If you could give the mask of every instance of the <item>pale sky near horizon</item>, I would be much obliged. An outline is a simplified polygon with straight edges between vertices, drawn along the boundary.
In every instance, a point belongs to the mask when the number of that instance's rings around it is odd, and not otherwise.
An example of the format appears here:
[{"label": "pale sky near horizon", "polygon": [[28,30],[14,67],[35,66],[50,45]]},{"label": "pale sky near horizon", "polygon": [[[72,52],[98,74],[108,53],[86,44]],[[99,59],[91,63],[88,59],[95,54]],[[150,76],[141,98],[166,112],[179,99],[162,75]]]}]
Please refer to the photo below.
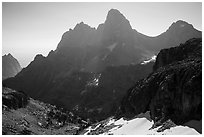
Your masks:
[{"label": "pale sky near horizon", "polygon": [[183,20],[193,25],[197,30],[202,30],[202,3],[200,2],[194,3],[190,2],[172,3],[174,2],[166,3],[162,3],[156,2],[152,3],[148,2],[142,3],[135,2],[131,3],[109,3],[98,3],[89,2],[83,3],[78,2],[76,3],[41,3],[34,3],[28,2],[30,3],[18,2],[20,3],[2,2],[2,55],[6,54],[11,53],[20,63],[22,67],[26,67],[34,58],[38,54],[42,54],[46,57],[50,50],[55,50],[61,38],[62,34],[72,28],[78,23],[82,21],[92,27],[98,28],[96,27],[105,21],[108,11],[112,8],[118,9],[130,22],[131,26],[139,32],[149,36],[156,36],[167,30],[170,25],[178,20]]}]

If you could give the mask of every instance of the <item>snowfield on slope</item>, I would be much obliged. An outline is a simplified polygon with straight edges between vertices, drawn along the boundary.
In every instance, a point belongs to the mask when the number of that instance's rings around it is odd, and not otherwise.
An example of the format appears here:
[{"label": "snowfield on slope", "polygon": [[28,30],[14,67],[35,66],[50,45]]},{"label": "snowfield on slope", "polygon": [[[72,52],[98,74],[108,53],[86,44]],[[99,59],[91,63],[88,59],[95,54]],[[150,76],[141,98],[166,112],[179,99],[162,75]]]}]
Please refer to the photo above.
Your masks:
[{"label": "snowfield on slope", "polygon": [[149,59],[142,62],[141,64],[143,65],[151,62],[155,62],[156,61],[156,57],[158,56],[155,55],[153,56]]},{"label": "snowfield on slope", "polygon": [[151,129],[153,122],[150,118],[149,112],[146,112],[146,113],[138,115],[137,117],[131,120],[126,120],[123,118],[118,119],[120,120],[116,120],[112,118],[110,118],[106,121],[104,121],[104,123],[101,122],[94,126],[93,128],[91,127],[88,128],[86,133],[84,134],[87,135],[91,135],[95,134],[104,135],[196,135],[201,134],[194,129],[187,126],[178,126],[172,127],[161,132],[156,131],[162,126],[152,129]]}]

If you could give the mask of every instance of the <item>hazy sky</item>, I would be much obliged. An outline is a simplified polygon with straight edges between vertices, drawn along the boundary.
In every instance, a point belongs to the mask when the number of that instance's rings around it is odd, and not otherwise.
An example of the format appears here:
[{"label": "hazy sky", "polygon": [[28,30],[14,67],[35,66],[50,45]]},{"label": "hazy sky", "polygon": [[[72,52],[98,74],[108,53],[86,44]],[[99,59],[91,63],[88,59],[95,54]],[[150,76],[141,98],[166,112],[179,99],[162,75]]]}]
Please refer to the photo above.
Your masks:
[{"label": "hazy sky", "polygon": [[170,25],[174,22],[178,20],[184,20],[193,25],[196,29],[201,30],[202,28],[202,6],[201,2],[199,3],[138,3],[90,3],[91,2],[83,3],[22,3],[2,3],[2,26],[3,30],[2,37],[2,55],[10,53],[16,58],[17,58],[22,66],[25,67],[33,60],[36,54],[42,54],[46,57],[50,50],[55,50],[61,38],[62,34],[70,28],[74,28],[76,24],[82,21],[92,27],[97,27],[99,24],[104,22],[108,12],[111,8],[115,8],[119,10],[130,22],[131,26],[139,32],[149,36],[155,36],[167,30]]}]

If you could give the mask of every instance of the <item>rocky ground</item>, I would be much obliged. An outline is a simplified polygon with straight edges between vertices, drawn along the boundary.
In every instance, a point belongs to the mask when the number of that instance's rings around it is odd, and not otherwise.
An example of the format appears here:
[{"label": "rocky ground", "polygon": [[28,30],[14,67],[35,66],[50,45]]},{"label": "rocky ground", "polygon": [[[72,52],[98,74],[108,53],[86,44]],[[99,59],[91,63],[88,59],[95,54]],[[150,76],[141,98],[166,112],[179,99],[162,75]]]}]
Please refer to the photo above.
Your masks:
[{"label": "rocky ground", "polygon": [[[15,105],[16,103],[20,104],[22,99],[23,100],[22,96],[16,96],[16,94],[20,94],[18,92],[7,88],[3,87],[3,91],[2,122],[2,134],[12,135],[16,134],[21,135],[51,135],[53,134],[58,135],[56,134],[65,135],[63,134],[73,135],[77,134],[84,128],[88,126],[88,123],[80,118],[76,116],[71,112],[66,111],[62,109],[60,109],[55,106],[48,104],[43,103],[38,101],[31,98],[29,98],[27,104],[24,106],[18,106],[14,108],[10,107],[14,105],[11,100],[16,100]],[[7,99],[11,101],[9,106],[5,100],[6,99]]]}]

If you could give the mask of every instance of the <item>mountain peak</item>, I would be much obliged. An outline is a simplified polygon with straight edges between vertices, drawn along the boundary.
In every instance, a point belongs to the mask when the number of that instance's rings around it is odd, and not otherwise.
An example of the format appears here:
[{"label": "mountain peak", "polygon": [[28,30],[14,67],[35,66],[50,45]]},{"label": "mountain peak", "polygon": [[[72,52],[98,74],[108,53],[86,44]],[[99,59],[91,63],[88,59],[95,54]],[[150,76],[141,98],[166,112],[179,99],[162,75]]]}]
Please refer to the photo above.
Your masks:
[{"label": "mountain peak", "polygon": [[2,78],[4,79],[15,76],[19,71],[20,73],[21,68],[22,69],[19,63],[16,58],[14,58],[10,53],[6,55],[6,53],[2,58]]},{"label": "mountain peak", "polygon": [[122,13],[121,14],[119,10],[115,9],[110,9],[112,10],[109,10],[106,20],[106,22],[110,21],[115,23],[119,22],[118,23],[121,21],[125,21],[124,20],[126,21],[127,20],[123,14]]},{"label": "mountain peak", "polygon": [[192,24],[187,23],[187,22],[182,20],[178,20],[178,21],[172,23],[172,24],[169,28],[169,30],[174,29],[172,30],[176,30],[180,28],[193,28]]},{"label": "mountain peak", "polygon": [[83,22],[78,23],[75,27],[74,30],[86,29],[90,29],[91,27],[90,26],[86,24],[82,21]]},{"label": "mountain peak", "polygon": [[11,59],[15,58],[9,53],[7,55],[6,53],[3,57],[3,58],[7,58]]},{"label": "mountain peak", "polygon": [[35,60],[40,60],[44,58],[46,58],[41,54],[37,54],[34,59]]},{"label": "mountain peak", "polygon": [[189,24],[187,22],[182,20],[178,20],[177,22],[176,20],[176,24]]},{"label": "mountain peak", "polygon": [[188,22],[181,20],[177,20],[179,21],[176,21],[175,25],[180,26],[178,27],[183,27],[188,25],[189,26],[193,26],[191,24],[187,23]]},{"label": "mountain peak", "polygon": [[12,56],[13,57],[10,53],[6,56]]},{"label": "mountain peak", "polygon": [[115,14],[122,15],[119,10],[115,9],[110,9],[108,13],[108,15],[114,15]]},{"label": "mountain peak", "polygon": [[132,28],[129,22],[125,17],[124,15],[120,13],[117,9],[111,9],[108,13],[105,23],[104,22],[103,39],[105,41],[110,41],[108,40],[115,41],[119,40],[121,41],[125,41],[123,40],[127,39],[129,40],[132,35]]}]

